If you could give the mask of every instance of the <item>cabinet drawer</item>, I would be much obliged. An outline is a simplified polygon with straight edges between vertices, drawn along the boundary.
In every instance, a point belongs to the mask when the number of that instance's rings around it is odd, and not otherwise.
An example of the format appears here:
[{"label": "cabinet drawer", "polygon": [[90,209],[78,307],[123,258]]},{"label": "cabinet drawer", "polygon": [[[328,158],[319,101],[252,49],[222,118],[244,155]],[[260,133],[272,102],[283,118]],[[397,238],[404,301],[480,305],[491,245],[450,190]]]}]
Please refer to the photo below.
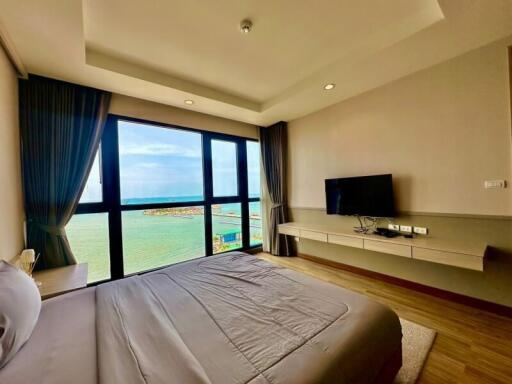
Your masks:
[{"label": "cabinet drawer", "polygon": [[443,264],[480,271],[483,271],[483,258],[476,256],[469,255],[451,252],[442,251],[413,247],[413,258],[415,259],[428,261]]},{"label": "cabinet drawer", "polygon": [[363,239],[348,236],[340,235],[328,234],[328,242],[330,243],[347,246],[352,247],[360,248],[364,248],[363,243]]},{"label": "cabinet drawer", "polygon": [[385,253],[411,258],[412,257],[411,250],[411,246],[391,243],[379,241],[372,240],[368,240],[364,239],[364,249]]},{"label": "cabinet drawer", "polygon": [[278,229],[280,234],[288,235],[296,237],[299,237],[300,233],[299,229],[290,227],[283,226],[279,226]]},{"label": "cabinet drawer", "polygon": [[300,230],[300,237],[303,238],[320,241],[325,242],[327,242],[327,234],[322,232],[311,231],[307,230]]}]

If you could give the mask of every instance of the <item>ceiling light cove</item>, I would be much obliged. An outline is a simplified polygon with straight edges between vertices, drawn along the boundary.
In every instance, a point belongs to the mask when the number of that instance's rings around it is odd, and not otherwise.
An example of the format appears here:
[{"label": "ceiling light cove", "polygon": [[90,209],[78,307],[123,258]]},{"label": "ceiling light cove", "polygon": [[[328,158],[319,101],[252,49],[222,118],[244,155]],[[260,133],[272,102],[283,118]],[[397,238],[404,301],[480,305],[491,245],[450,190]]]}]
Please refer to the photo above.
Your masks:
[{"label": "ceiling light cove", "polygon": [[188,99],[183,102],[188,105],[193,105],[194,103],[194,101],[190,99]]},{"label": "ceiling light cove", "polygon": [[329,84],[325,84],[323,88],[325,89],[323,90],[331,90],[335,88],[336,86],[336,84],[332,83],[327,83]]}]

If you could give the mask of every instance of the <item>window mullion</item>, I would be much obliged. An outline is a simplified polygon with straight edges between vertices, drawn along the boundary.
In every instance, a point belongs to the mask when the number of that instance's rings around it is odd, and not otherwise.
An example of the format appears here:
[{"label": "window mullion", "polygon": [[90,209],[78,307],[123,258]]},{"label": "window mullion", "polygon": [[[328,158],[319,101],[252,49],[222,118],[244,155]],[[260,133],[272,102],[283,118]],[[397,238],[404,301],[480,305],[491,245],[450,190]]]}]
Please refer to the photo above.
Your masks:
[{"label": "window mullion", "polygon": [[212,159],[211,142],[212,138],[210,134],[204,132],[202,135],[203,159],[203,183],[205,204],[204,209],[205,217],[204,215],[205,239],[206,256],[211,256],[213,253],[212,219],[213,188],[213,178]]},{"label": "window mullion", "polygon": [[242,243],[244,249],[249,248],[250,242],[250,232],[248,192],[247,158],[246,144],[245,140],[237,140],[238,156],[238,173],[239,191],[241,199],[242,237]]},{"label": "window mullion", "polygon": [[103,166],[104,199],[109,215],[109,239],[110,255],[111,279],[118,279],[124,277],[122,237],[122,223],[121,214],[120,191],[119,160],[118,132],[117,125],[117,118],[109,117],[106,124],[103,136],[102,144]]}]

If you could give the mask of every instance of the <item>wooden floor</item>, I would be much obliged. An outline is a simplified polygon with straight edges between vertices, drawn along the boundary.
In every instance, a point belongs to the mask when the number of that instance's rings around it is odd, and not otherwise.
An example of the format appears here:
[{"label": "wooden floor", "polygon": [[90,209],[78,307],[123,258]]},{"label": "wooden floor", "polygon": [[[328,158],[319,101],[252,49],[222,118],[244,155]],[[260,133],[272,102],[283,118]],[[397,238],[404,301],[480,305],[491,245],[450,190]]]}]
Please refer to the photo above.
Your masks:
[{"label": "wooden floor", "polygon": [[503,317],[400,287],[296,257],[286,258],[275,257],[261,252],[258,256],[272,262],[316,277],[361,293],[389,306],[401,317],[433,329],[438,332],[435,342],[418,383],[503,383],[512,384],[512,319]]}]

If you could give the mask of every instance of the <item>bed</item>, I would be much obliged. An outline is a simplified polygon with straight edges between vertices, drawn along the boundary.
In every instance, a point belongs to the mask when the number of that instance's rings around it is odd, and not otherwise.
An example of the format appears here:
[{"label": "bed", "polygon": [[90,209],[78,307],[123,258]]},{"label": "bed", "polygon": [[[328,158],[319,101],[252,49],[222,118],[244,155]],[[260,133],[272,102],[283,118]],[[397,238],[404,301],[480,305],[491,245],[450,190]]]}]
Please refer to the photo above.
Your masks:
[{"label": "bed", "polygon": [[391,383],[401,364],[401,329],[398,317],[388,308],[361,295],[273,264],[244,253],[236,252],[194,260],[152,272],[84,289],[44,301],[38,322],[29,340],[17,354],[0,372],[0,384],[40,383],[45,384],[97,384],[216,383],[281,384],[332,383]]}]

